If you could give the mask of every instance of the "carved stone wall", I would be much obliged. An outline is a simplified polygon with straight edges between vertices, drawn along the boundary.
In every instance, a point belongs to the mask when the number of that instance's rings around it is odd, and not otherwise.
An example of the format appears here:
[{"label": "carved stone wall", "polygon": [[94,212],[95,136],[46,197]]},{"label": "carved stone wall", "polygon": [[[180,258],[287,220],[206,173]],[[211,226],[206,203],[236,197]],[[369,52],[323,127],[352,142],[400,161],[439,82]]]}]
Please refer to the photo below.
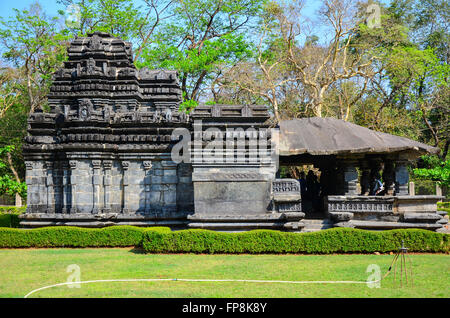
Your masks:
[{"label": "carved stone wall", "polygon": [[51,112],[45,113],[38,109],[28,117],[29,133],[25,140],[24,153],[27,169],[26,181],[29,189],[27,211],[22,220],[23,226],[39,226],[57,224],[75,224],[85,226],[101,226],[113,224],[136,224],[141,225],[164,224],[181,226],[186,223],[186,215],[193,212],[192,196],[193,190],[192,180],[180,170],[190,170],[189,166],[181,168],[171,160],[170,151],[177,140],[172,140],[172,131],[177,127],[191,128],[189,116],[178,111],[181,100],[181,92],[176,72],[160,70],[136,69],[132,62],[131,44],[97,31],[85,38],[76,38],[68,47],[68,58],[63,68],[55,72],[48,99]]}]

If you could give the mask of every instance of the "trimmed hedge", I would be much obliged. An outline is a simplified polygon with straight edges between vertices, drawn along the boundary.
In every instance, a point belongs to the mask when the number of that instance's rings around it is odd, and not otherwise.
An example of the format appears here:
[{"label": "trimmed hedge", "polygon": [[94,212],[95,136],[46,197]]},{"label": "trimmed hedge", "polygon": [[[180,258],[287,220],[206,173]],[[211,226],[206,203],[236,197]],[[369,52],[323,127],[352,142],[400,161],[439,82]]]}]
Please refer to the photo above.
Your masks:
[{"label": "trimmed hedge", "polygon": [[29,229],[0,228],[0,248],[59,247],[127,247],[131,246],[142,247],[146,253],[245,253],[253,254],[266,253],[306,253],[310,254],[392,252],[397,251],[403,239],[410,252],[450,252],[450,235],[424,230],[414,229],[382,231],[372,231],[344,228],[336,228],[310,233],[292,233],[269,230],[258,230],[239,233],[226,233],[203,230],[185,230],[172,232],[168,227],[160,227],[144,228],[129,226],[117,226],[95,229],[64,226]]},{"label": "trimmed hedge", "polygon": [[403,239],[410,252],[450,252],[450,235],[417,229],[409,229],[382,231],[374,231],[344,228],[335,228],[311,233],[292,233],[268,230],[258,230],[239,233],[227,233],[204,230],[185,230],[173,232],[159,232],[151,231],[145,232],[142,244],[143,249],[149,253],[248,253],[252,254],[265,253],[305,253],[309,254],[352,253],[393,252],[397,251]]},{"label": "trimmed hedge", "polygon": [[22,229],[0,228],[0,248],[40,247],[116,247],[139,246],[142,240],[144,232],[149,231],[160,233],[168,232],[170,229],[165,227],[143,228],[128,226],[115,226],[98,229],[94,229],[64,226],[58,227],[48,227],[33,229]]},{"label": "trimmed hedge", "polygon": [[0,213],[3,214],[3,213],[10,214],[21,214],[25,212],[26,208],[26,206],[19,207],[11,206],[0,206]]},{"label": "trimmed hedge", "polygon": [[0,227],[5,227],[18,228],[20,224],[20,222],[19,215],[25,212],[26,208],[26,206],[21,207],[9,206],[0,206]]},{"label": "trimmed hedge", "polygon": [[437,210],[442,211],[444,211],[448,213],[446,214],[450,216],[450,202],[437,202]]},{"label": "trimmed hedge", "polygon": [[438,209],[443,208],[450,209],[450,201],[446,202],[437,202],[437,205]]},{"label": "trimmed hedge", "polygon": [[20,223],[19,214],[0,214],[0,227],[17,228],[19,227]]}]

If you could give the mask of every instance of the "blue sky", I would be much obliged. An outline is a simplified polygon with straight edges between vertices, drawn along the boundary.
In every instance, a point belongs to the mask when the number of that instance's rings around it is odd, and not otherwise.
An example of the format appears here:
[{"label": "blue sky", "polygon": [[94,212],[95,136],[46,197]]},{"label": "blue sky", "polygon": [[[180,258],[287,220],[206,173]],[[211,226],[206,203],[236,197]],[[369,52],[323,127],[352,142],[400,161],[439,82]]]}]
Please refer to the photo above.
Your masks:
[{"label": "blue sky", "polygon": [[[31,4],[36,2],[36,0],[0,0],[0,17],[7,18],[14,14],[13,8],[22,9],[28,8]],[[63,10],[65,9],[63,5],[57,3],[56,0],[39,0],[38,2],[40,3],[45,13],[50,16],[54,16],[58,14],[58,10]],[[303,11],[303,16],[312,19],[318,19],[317,11],[320,7],[321,1],[319,0],[305,0],[306,5]],[[315,23],[313,30],[309,31],[313,34],[318,35],[322,40],[326,40],[329,34],[325,28],[319,23]],[[142,0],[135,0],[136,3],[139,4],[143,3]],[[380,0],[384,3],[389,3],[389,0]],[[283,0],[288,1],[290,0]],[[301,36],[304,37],[305,35]]]},{"label": "blue sky", "polygon": [[[13,8],[22,9],[27,8],[33,3],[37,0],[0,0],[0,16],[5,18],[9,16],[13,15]],[[39,0],[38,2],[40,3],[46,13],[50,15],[56,15],[58,10],[64,9],[63,5],[57,3],[56,0]],[[307,3],[307,7],[306,9],[307,13],[315,14],[314,13],[316,9],[317,11],[320,1],[316,0],[308,0]],[[136,0],[137,4],[142,1]]]},{"label": "blue sky", "polygon": [[[14,14],[13,8],[19,9],[23,9],[28,8],[31,4],[35,2],[34,0],[0,0],[0,16],[6,18]],[[62,8],[62,6],[56,3],[56,0],[40,0],[39,2],[42,6],[45,11],[50,15],[57,15],[57,10]]]}]

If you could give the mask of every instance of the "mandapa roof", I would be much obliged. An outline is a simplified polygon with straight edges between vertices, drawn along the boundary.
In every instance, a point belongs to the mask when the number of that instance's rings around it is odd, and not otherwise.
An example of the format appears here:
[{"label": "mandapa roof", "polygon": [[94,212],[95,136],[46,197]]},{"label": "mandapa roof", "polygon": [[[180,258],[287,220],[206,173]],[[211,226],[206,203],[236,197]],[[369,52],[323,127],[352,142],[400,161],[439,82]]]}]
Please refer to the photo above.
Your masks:
[{"label": "mandapa roof", "polygon": [[405,151],[415,151],[419,155],[427,153],[439,153],[440,149],[410,139],[376,131],[345,121],[333,118],[325,118],[314,117],[307,118],[281,121],[279,125],[280,129],[280,140],[279,149],[280,155],[284,156],[304,154],[317,155],[330,155],[358,153],[391,153]]}]

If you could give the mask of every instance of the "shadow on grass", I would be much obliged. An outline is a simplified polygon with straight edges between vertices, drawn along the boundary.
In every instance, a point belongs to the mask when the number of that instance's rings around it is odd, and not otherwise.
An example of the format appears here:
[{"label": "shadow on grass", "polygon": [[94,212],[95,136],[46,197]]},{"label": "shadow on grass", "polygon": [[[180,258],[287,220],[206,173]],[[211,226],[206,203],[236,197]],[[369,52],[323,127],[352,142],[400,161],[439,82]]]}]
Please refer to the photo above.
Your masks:
[{"label": "shadow on grass", "polygon": [[137,254],[147,254],[143,248],[139,247],[135,247],[130,250],[129,251],[130,253]]}]

